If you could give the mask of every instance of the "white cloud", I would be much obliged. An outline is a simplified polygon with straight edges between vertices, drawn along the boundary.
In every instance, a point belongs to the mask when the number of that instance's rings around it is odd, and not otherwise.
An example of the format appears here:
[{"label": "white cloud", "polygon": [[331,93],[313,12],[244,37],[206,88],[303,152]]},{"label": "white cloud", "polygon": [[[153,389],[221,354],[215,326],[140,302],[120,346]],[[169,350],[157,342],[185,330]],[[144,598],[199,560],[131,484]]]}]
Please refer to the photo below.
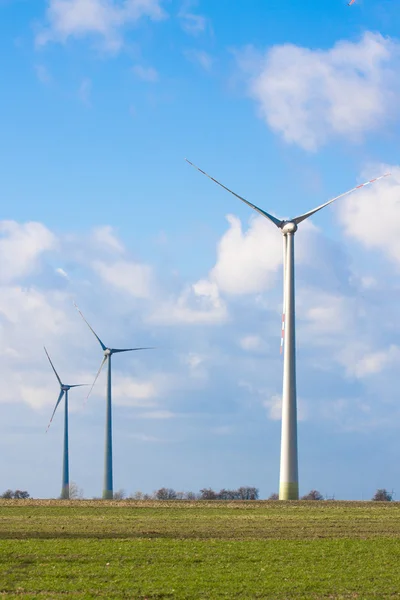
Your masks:
[{"label": "white cloud", "polygon": [[0,221],[0,259],[1,263],[0,278],[0,282],[13,281],[21,278],[33,272],[38,266],[41,255],[47,251],[55,249],[57,240],[53,233],[40,223],[31,222],[20,224],[13,221]]},{"label": "white cloud", "polygon": [[143,381],[117,373],[113,385],[113,399],[118,406],[150,407],[155,405],[153,399],[159,394],[155,385],[152,381]]},{"label": "white cloud", "polygon": [[195,2],[185,1],[181,9],[178,14],[181,24],[182,29],[188,34],[196,36],[204,32],[207,27],[208,19],[202,15],[193,12],[190,8],[197,3]]},{"label": "white cloud", "polygon": [[226,306],[224,302],[220,297],[219,291],[216,284],[207,280],[200,280],[183,291],[177,300],[161,306],[151,315],[149,319],[151,323],[168,325],[185,324],[216,324],[225,322],[228,318],[228,314]]},{"label": "white cloud", "polygon": [[194,353],[189,353],[189,354],[185,359],[186,364],[188,364],[191,369],[195,369],[200,366],[204,362],[204,358]]},{"label": "white cloud", "polygon": [[[282,396],[277,394],[268,398],[263,401],[263,405],[267,410],[268,416],[271,420],[280,421],[282,417]],[[297,400],[297,416],[299,421],[303,421],[307,419],[307,414],[305,402],[304,403],[303,399],[298,397]]]},{"label": "white cloud", "polygon": [[213,59],[211,55],[205,51],[199,50],[189,49],[191,50],[185,50],[184,53],[185,57],[192,62],[197,64],[201,66],[205,71],[210,71],[213,65]]},{"label": "white cloud", "polygon": [[158,81],[159,77],[157,70],[152,67],[145,67],[141,65],[134,65],[133,70],[134,74],[140,79],[147,82],[154,83]]},{"label": "white cloud", "polygon": [[161,5],[161,0],[48,0],[48,6],[46,16],[47,26],[38,33],[36,39],[37,45],[44,45],[50,42],[59,42],[64,43],[70,38],[81,38],[91,35],[100,37],[104,42],[107,49],[113,51],[118,51],[123,43],[122,30],[135,24],[143,17],[147,17],[153,20],[159,20],[165,18],[166,14]]},{"label": "white cloud", "polygon": [[103,226],[95,228],[91,235],[91,239],[98,244],[107,249],[113,252],[121,254],[124,252],[124,247],[118,239],[115,232],[112,227],[108,226]]},{"label": "white cloud", "polygon": [[332,336],[336,337],[352,330],[357,316],[357,311],[358,305],[354,298],[344,296],[340,293],[333,294],[319,289],[311,288],[306,288],[299,291],[298,298],[298,312],[301,316],[302,326],[307,326],[307,338],[316,344],[317,340],[323,343],[332,343]]},{"label": "white cloud", "polygon": [[243,232],[240,220],[232,214],[227,217],[230,227],[219,242],[217,261],[210,274],[210,279],[215,282],[220,290],[228,294],[253,294],[275,285],[277,269],[282,268],[282,237],[275,227],[262,218],[253,218],[247,231]]},{"label": "white cloud", "polygon": [[93,269],[102,278],[104,282],[137,298],[149,298],[152,290],[152,270],[150,266],[136,263],[132,261],[124,260],[120,260],[110,263],[98,261],[94,261],[92,265]]},{"label": "white cloud", "polygon": [[263,402],[263,406],[267,409],[269,418],[272,420],[281,420],[282,412],[282,397],[279,395],[274,395]]},{"label": "white cloud", "polygon": [[247,351],[251,351],[258,350],[262,347],[263,343],[262,338],[258,335],[248,335],[240,339],[239,343],[241,348]]},{"label": "white cloud", "polygon": [[62,268],[56,268],[55,271],[56,273],[65,279],[69,280],[69,277],[65,270]]},{"label": "white cloud", "polygon": [[289,44],[271,47],[262,57],[251,49],[239,56],[239,62],[247,74],[249,95],[258,103],[261,115],[272,130],[283,136],[286,142],[296,144],[308,150],[315,150],[331,138],[340,137],[358,142],[365,133],[375,130],[390,119],[398,110],[398,85],[397,70],[400,45],[396,42],[379,34],[366,32],[359,42],[339,41],[331,49],[325,50],[304,48]]},{"label": "white cloud", "polygon": [[388,171],[392,173],[392,175],[349,196],[338,208],[339,219],[346,234],[353,239],[363,244],[367,248],[380,250],[384,255],[400,264],[400,238],[399,234],[400,222],[400,166],[394,166],[390,167],[381,165],[370,168],[365,177],[371,177],[370,172],[374,172],[376,176]]},{"label": "white cloud", "polygon": [[400,365],[400,348],[392,344],[387,349],[383,350],[372,351],[364,347],[362,344],[354,343],[345,348],[340,355],[339,359],[345,367],[347,374],[356,378],[360,379],[381,373],[387,368]]},{"label": "white cloud", "polygon": [[[80,235],[67,233],[58,239],[40,223],[38,239],[45,244],[33,244],[21,260],[21,245],[3,247],[0,258],[9,260],[9,271],[17,279],[0,281],[0,330],[4,359],[0,370],[3,383],[0,402],[23,402],[34,408],[50,410],[56,399],[57,387],[42,348],[45,342],[60,373],[68,382],[91,383],[100,360],[94,339],[72,307],[71,296],[83,307],[91,304],[95,319],[85,314],[101,335],[122,347],[134,338],[142,340],[139,344],[168,348],[168,352],[128,355],[115,366],[125,371],[115,373],[113,392],[116,405],[139,409],[143,419],[165,420],[183,414],[179,402],[190,398],[196,408],[197,394],[206,397],[234,372],[236,382],[248,381],[247,409],[265,406],[271,419],[280,419],[281,363],[278,350],[280,324],[277,310],[271,314],[271,295],[281,296],[281,234],[261,217],[252,218],[245,231],[237,218],[231,217],[229,228],[219,242],[216,264],[205,279],[166,295],[151,266],[135,263],[112,228],[104,227]],[[368,394],[376,396],[377,385],[382,387],[382,402],[390,402],[394,392],[389,387],[400,357],[400,325],[396,331],[396,300],[390,292],[398,284],[390,280],[382,294],[382,305],[376,306],[377,296],[381,293],[382,275],[369,263],[355,275],[350,267],[340,272],[334,287],[328,287],[323,235],[318,241],[320,260],[314,263],[308,260],[307,248],[318,230],[305,227],[298,241],[297,301],[299,361],[303,382],[335,377],[337,387],[324,402],[324,407],[351,393],[346,387],[356,383]],[[361,405],[347,406],[348,415],[353,416],[365,406],[372,406],[364,418],[365,422],[377,421],[382,409],[367,400]],[[26,231],[23,225],[1,226],[12,240]],[[310,390],[299,390],[313,405],[307,413],[323,415]],[[329,280],[345,254],[339,256],[335,247],[330,259]],[[20,281],[28,274],[37,285],[24,289]],[[93,392],[104,396],[104,374]],[[114,294],[111,320],[109,289],[127,292]],[[251,294],[257,297],[233,299],[229,296]],[[146,302],[132,304],[132,297],[146,298]],[[76,403],[80,405],[85,394],[76,393]],[[265,365],[260,353],[269,355]],[[59,266],[61,254],[66,270]],[[249,353],[238,352],[238,345]],[[224,329],[230,315],[234,317]]]},{"label": "white cloud", "polygon": [[58,333],[65,332],[63,304],[63,295],[56,293],[45,293],[32,287],[25,289],[14,285],[12,286],[0,286],[0,329],[4,334],[4,338],[7,339],[6,330],[12,326],[18,326],[22,337],[24,330],[30,332],[34,331],[44,337],[48,333]]}]

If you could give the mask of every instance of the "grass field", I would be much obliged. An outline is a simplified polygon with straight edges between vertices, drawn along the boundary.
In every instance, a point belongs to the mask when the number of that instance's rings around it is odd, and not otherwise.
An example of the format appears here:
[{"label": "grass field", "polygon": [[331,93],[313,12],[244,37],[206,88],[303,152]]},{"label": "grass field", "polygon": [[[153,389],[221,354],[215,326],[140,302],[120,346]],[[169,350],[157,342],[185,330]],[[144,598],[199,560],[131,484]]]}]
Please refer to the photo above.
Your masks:
[{"label": "grass field", "polygon": [[312,502],[188,502],[14,501],[0,501],[0,598],[51,599],[67,598],[80,599],[100,598],[153,599],[324,599],[400,599],[400,503]]}]

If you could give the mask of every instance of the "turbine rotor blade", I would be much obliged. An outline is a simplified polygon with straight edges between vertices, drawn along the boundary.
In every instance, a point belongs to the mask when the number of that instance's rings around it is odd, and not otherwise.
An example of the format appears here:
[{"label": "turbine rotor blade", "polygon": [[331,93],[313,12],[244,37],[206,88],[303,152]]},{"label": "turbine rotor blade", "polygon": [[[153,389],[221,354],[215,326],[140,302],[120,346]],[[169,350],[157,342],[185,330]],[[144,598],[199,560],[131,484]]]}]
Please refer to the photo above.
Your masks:
[{"label": "turbine rotor blade", "polygon": [[69,385],[68,387],[70,388],[73,388],[85,386],[89,386],[91,384],[77,384],[73,385]]},{"label": "turbine rotor blade", "polygon": [[357,190],[373,183],[381,179],[391,175],[391,173],[386,173],[386,174],[368,181],[353,188],[345,192],[312,210],[291,220],[293,222],[297,225],[317,212],[335,201]]},{"label": "turbine rotor blade", "polygon": [[139,348],[121,349],[110,349],[111,351],[111,353],[118,353],[134,351],[138,351],[152,349],[156,349],[153,347],[141,347]]},{"label": "turbine rotor blade", "polygon": [[45,352],[53,370],[60,385],[61,387],[62,385],[62,383],[60,378],[52,362],[45,346],[44,347]]},{"label": "turbine rotor blade", "polygon": [[74,306],[90,329],[99,342],[104,352],[107,348],[103,343],[99,337],[87,321],[84,316],[75,302],[74,301]]},{"label": "turbine rotor blade", "polygon": [[196,169],[207,177],[226,190],[235,196],[243,202],[252,208],[257,212],[271,221],[279,228],[281,227],[283,222],[272,215],[261,209],[234,192],[230,189],[208,174],[190,161],[185,158],[186,162],[187,162]]},{"label": "turbine rotor blade", "polygon": [[88,394],[87,395],[85,402],[87,401],[92,391],[97,380],[104,365],[107,360],[108,356],[104,356],[99,369],[94,380],[93,384],[92,384]]},{"label": "turbine rotor blade", "polygon": [[62,389],[57,400],[56,404],[46,431],[46,434],[50,426],[57,408],[61,401],[64,395],[65,391]]}]

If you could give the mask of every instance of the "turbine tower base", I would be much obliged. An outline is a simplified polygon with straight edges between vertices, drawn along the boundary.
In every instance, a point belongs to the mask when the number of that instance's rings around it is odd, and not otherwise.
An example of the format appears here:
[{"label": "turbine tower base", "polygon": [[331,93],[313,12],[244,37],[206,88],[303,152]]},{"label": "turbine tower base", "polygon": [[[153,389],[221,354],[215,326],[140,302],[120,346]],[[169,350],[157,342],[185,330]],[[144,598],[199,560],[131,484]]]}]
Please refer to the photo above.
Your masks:
[{"label": "turbine tower base", "polygon": [[62,499],[70,499],[69,487],[68,483],[67,485],[63,486],[60,497]]},{"label": "turbine tower base", "polygon": [[104,489],[102,498],[105,500],[112,500],[113,498],[113,491],[111,490],[105,490]]},{"label": "turbine tower base", "polygon": [[279,500],[298,500],[299,498],[298,483],[294,482],[290,483],[280,483],[279,498]]}]

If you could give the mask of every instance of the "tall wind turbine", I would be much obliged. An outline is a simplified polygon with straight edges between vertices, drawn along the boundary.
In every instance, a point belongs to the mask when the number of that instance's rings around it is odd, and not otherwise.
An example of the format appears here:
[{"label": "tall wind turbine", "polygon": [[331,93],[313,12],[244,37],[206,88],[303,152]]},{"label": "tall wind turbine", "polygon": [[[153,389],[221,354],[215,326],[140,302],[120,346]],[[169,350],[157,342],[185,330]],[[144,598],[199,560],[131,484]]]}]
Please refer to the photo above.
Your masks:
[{"label": "tall wind turbine", "polygon": [[111,373],[111,358],[113,354],[127,352],[142,350],[153,349],[148,347],[121,349],[107,347],[101,340],[89,324],[76,304],[74,303],[75,307],[98,341],[104,353],[103,359],[87,397],[90,395],[103,367],[106,362],[108,363],[107,376],[106,401],[106,421],[105,444],[105,459],[104,474],[103,499],[113,499],[113,475],[112,452],[112,396]]},{"label": "tall wind turbine", "polygon": [[52,368],[59,383],[60,387],[60,393],[48,426],[46,432],[47,433],[53,419],[55,413],[63,397],[65,396],[64,409],[64,437],[63,460],[62,480],[61,499],[69,499],[69,445],[68,422],[68,393],[71,388],[84,386],[88,384],[81,384],[69,385],[63,384],[51,360],[46,348],[44,347],[45,352]]},{"label": "tall wind turbine", "polygon": [[297,500],[299,496],[298,473],[297,422],[296,375],[295,330],[295,294],[294,261],[294,236],[300,223],[330,204],[354,191],[390,175],[390,172],[360,185],[295,218],[288,220],[281,220],[261,209],[234,192],[185,158],[188,163],[210,179],[249,206],[261,215],[271,221],[283,233],[283,271],[284,289],[282,327],[282,334],[284,349],[281,439],[280,479],[279,500]]}]

